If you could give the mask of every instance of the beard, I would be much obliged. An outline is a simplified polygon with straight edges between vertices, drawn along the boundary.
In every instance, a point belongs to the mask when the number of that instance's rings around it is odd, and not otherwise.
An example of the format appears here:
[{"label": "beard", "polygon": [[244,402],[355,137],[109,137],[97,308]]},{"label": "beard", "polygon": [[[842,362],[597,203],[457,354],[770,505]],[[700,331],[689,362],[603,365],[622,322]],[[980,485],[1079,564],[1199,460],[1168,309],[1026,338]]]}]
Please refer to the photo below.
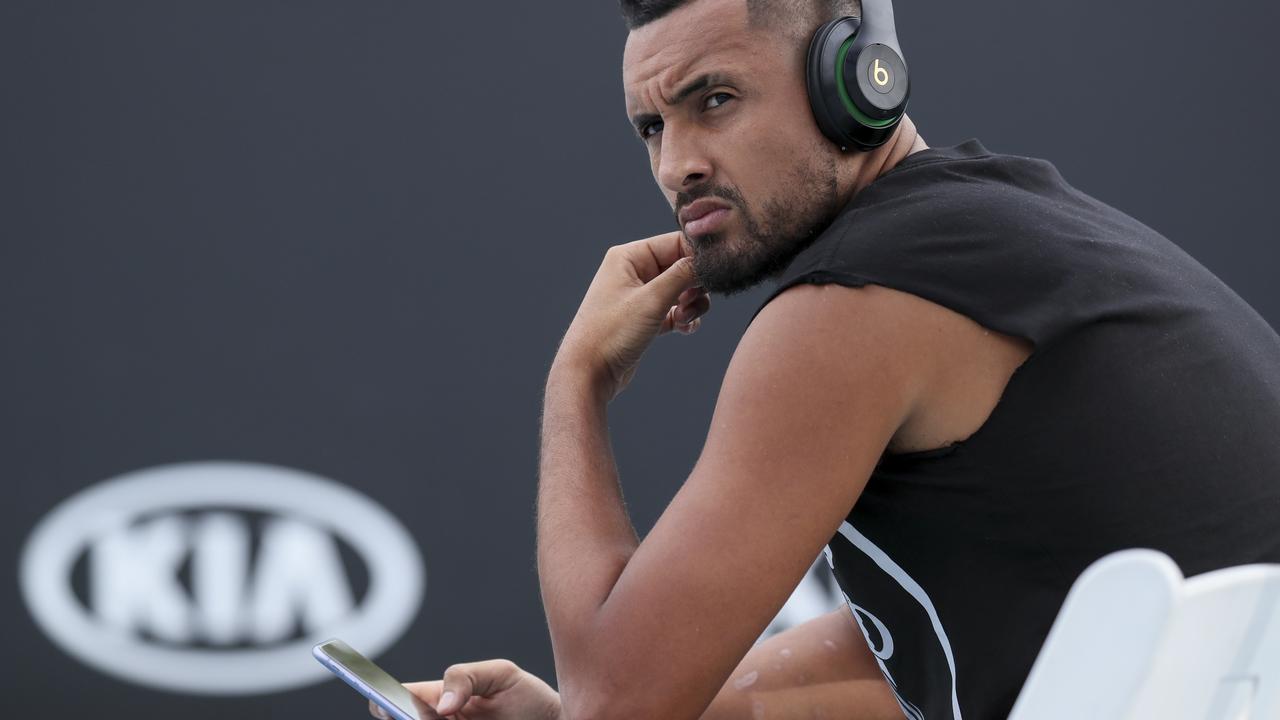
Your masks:
[{"label": "beard", "polygon": [[819,151],[788,171],[777,186],[783,189],[779,195],[765,200],[757,208],[750,206],[735,188],[710,187],[695,193],[678,195],[678,208],[700,198],[712,196],[723,199],[739,211],[741,230],[710,233],[685,237],[693,250],[693,269],[699,285],[711,293],[728,296],[750,289],[765,280],[779,275],[797,254],[810,245],[830,224],[838,212],[836,164],[830,154]]}]

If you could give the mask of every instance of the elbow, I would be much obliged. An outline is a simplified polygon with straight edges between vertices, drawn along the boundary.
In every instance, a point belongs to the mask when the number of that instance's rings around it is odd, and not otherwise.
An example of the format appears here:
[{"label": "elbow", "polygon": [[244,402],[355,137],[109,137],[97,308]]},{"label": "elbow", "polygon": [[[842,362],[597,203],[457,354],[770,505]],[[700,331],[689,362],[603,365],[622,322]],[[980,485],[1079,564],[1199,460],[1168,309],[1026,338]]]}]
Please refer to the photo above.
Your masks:
[{"label": "elbow", "polygon": [[690,696],[692,689],[669,673],[670,666],[654,660],[626,639],[626,634],[596,627],[598,631],[555,642],[557,673],[563,720],[652,720],[657,717],[666,720],[698,720],[702,709],[694,707],[699,703]]},{"label": "elbow", "polygon": [[629,716],[622,703],[608,703],[607,694],[596,689],[577,684],[561,683],[562,720],[619,720]]},{"label": "elbow", "polygon": [[571,700],[565,700],[562,694],[562,720],[650,720],[656,717],[665,717],[649,711],[625,700],[600,698],[588,700],[584,699]]},{"label": "elbow", "polygon": [[602,703],[595,701],[585,701],[581,692],[570,695],[562,691],[561,693],[562,711],[561,720],[602,720],[611,716],[606,714],[607,710]]},{"label": "elbow", "polygon": [[598,676],[590,680],[561,682],[562,720],[651,720],[655,718],[697,720],[699,713],[688,714],[688,708],[672,707],[672,695],[640,687],[638,682],[611,682]]},{"label": "elbow", "polygon": [[626,720],[643,717],[642,708],[637,707],[627,695],[627,688],[606,681],[604,677],[592,674],[576,673],[560,679],[560,693],[562,708],[562,720]]}]

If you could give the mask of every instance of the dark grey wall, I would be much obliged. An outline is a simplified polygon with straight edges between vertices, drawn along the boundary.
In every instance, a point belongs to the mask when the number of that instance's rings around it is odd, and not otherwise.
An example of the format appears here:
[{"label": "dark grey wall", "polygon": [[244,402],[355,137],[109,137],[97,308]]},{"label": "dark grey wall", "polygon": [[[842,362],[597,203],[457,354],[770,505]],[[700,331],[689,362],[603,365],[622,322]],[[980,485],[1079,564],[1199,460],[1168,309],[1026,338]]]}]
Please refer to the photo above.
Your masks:
[{"label": "dark grey wall", "polygon": [[[420,545],[429,578],[424,602],[408,634],[379,659],[404,679],[435,677],[450,662],[504,655],[547,677],[552,665],[532,564],[538,402],[544,373],[606,246],[675,229],[624,118],[619,66],[625,33],[613,3],[339,2],[8,2],[0,6],[0,466],[8,496],[1,525],[5,638],[25,656],[4,666],[5,705],[14,713],[68,718],[89,712],[132,718],[361,717],[362,702],[337,682],[246,698],[210,698],[159,691],[108,677],[68,657],[34,625],[15,585],[20,551],[40,517],[81,489],[130,470],[189,460],[232,459],[300,468],[352,486],[390,510]],[[1280,318],[1273,219],[1277,49],[1275,8],[1262,3],[1117,2],[901,2],[896,20],[914,79],[910,114],[931,146],[977,137],[992,150],[1048,158],[1072,184],[1151,225],[1201,260],[1275,325]],[[641,531],[650,526],[698,456],[722,372],[761,290],[718,302],[697,336],[660,338],[610,415],[614,442],[631,509]]]}]

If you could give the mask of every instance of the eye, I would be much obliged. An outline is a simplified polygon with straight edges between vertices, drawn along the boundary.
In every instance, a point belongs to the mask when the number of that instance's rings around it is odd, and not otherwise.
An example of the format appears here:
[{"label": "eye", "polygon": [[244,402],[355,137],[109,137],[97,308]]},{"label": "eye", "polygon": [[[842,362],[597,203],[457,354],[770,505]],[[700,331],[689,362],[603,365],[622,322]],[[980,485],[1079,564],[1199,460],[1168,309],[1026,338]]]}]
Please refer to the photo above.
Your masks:
[{"label": "eye", "polygon": [[[734,96],[728,93],[723,92],[719,92],[707,97],[704,105],[706,101],[710,101],[722,97],[728,99],[732,99]],[[724,104],[722,102],[712,107],[718,107]]]},{"label": "eye", "polygon": [[[642,140],[646,141],[656,135],[656,131],[660,131],[664,125],[660,120],[643,125],[638,131]],[[714,109],[721,106],[729,99],[735,98],[732,94],[724,92],[720,92],[708,96],[704,101],[704,106],[710,101],[720,98],[725,98],[708,109]],[[654,133],[648,132],[652,129],[656,129]]]}]

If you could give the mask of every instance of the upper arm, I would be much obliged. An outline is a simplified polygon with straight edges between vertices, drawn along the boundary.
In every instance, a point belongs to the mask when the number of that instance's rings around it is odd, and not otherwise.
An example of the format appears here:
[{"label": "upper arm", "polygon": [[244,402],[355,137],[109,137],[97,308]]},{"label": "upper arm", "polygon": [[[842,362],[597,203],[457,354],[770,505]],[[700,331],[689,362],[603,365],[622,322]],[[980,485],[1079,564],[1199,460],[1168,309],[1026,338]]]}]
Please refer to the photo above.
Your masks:
[{"label": "upper arm", "polygon": [[925,388],[926,366],[935,357],[913,316],[919,306],[911,296],[884,288],[799,285],[784,292],[762,309],[742,338],[726,372],[704,448],[689,477],[628,562],[588,634],[594,647],[577,657],[591,659],[560,678],[567,702],[588,716],[604,708],[614,717],[622,707],[639,717],[697,717],[784,602],[851,508],[891,437],[911,413]]}]

